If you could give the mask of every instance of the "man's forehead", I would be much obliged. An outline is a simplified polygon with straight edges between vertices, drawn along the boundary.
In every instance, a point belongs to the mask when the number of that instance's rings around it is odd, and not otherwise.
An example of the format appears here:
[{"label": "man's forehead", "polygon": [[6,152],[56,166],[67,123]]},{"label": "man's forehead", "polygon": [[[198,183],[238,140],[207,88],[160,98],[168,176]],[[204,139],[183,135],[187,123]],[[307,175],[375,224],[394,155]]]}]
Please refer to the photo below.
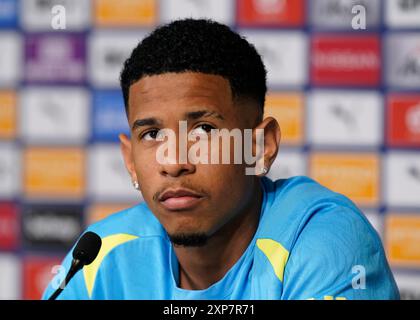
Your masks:
[{"label": "man's forehead", "polygon": [[161,101],[173,99],[192,98],[225,99],[231,100],[231,91],[229,81],[221,76],[199,73],[185,72],[183,73],[167,73],[159,75],[148,76],[144,77],[135,83],[130,87],[130,102],[137,103],[145,103],[152,102],[156,100]]},{"label": "man's forehead", "polygon": [[147,113],[161,114],[165,112],[175,113],[173,115],[201,109],[207,109],[222,114],[230,111],[225,109],[232,106],[232,100],[229,82],[221,76],[210,75],[198,73],[169,73],[166,74],[144,77],[130,87],[130,96],[129,103],[131,116],[136,116]]}]

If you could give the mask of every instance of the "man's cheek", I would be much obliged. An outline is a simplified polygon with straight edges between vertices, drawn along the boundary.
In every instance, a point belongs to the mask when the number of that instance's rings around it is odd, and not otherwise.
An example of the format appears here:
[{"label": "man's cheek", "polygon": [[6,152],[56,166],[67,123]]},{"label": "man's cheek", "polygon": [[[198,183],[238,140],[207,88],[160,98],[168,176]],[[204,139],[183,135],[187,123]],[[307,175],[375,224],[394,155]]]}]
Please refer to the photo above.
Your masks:
[{"label": "man's cheek", "polygon": [[140,181],[148,181],[148,183],[156,177],[159,172],[159,168],[157,163],[155,163],[155,159],[152,159],[144,157],[137,157],[135,163],[135,168],[137,176]]},{"label": "man's cheek", "polygon": [[137,175],[141,193],[145,201],[151,203],[153,200],[153,196],[156,188],[156,184],[152,181],[155,180],[149,174],[144,176],[143,172],[148,172],[145,170],[139,170],[141,171],[137,171]]}]

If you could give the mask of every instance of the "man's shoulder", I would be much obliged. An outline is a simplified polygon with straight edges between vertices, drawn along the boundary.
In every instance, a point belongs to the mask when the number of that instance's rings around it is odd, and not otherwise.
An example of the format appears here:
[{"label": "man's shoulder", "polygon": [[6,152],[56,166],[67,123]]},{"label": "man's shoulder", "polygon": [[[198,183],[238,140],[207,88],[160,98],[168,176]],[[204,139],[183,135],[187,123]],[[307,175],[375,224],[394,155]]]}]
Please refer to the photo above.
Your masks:
[{"label": "man's shoulder", "polygon": [[144,201],[133,206],[118,212],[113,213],[105,218],[90,225],[87,229],[88,231],[92,231],[96,233],[102,238],[113,235],[124,234],[140,237],[161,236],[162,234],[162,230],[161,226],[156,218],[148,208]]},{"label": "man's shoulder", "polygon": [[323,186],[311,178],[303,176],[297,176],[292,178],[273,181],[265,181],[265,186],[267,193],[264,214],[261,223],[261,235],[279,242],[289,251],[291,249],[304,230],[315,229],[322,234],[322,231],[328,231],[338,227],[361,225],[365,226],[368,230],[374,233],[373,229],[364,215],[350,199]]},{"label": "man's shoulder", "polygon": [[[106,277],[115,270],[117,264],[119,270],[125,271],[122,273],[124,277],[133,270],[141,274],[141,269],[145,268],[146,262],[152,263],[158,259],[161,251],[155,249],[161,244],[164,237],[160,224],[144,202],[143,202],[128,208],[114,213],[101,220],[90,225],[86,231],[94,232],[100,236],[102,241],[100,249],[93,263],[84,266],[83,271],[76,274],[74,278],[64,292],[60,296],[61,299],[85,299],[92,298],[93,292],[100,295],[103,294],[102,288],[98,287],[97,283],[101,283],[101,277]],[[130,269],[130,254],[133,253],[133,248],[137,257],[136,261],[143,261],[137,268]],[[71,249],[62,263],[65,270],[69,270],[72,260],[72,253],[73,249]],[[44,298],[50,296],[53,291],[51,282],[44,294]],[[118,254],[118,260],[114,259]]]},{"label": "man's shoulder", "polygon": [[310,177],[304,176],[294,176],[286,179],[271,180],[267,179],[265,185],[268,186],[269,193],[272,193],[274,202],[280,202],[284,205],[287,205],[291,207],[304,208],[314,205],[316,202],[328,200],[338,200],[338,199],[347,203],[351,203],[351,201],[346,197],[324,186]]}]

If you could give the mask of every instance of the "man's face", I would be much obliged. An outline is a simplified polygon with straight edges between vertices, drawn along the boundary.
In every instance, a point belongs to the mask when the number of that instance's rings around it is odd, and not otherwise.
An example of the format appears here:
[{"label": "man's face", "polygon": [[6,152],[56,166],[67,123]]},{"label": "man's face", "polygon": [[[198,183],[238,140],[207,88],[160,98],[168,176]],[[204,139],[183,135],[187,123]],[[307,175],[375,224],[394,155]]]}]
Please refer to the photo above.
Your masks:
[{"label": "man's face", "polygon": [[[256,176],[245,176],[245,164],[233,164],[233,156],[230,164],[194,164],[188,163],[163,164],[156,160],[157,149],[165,142],[155,139],[160,129],[172,129],[179,139],[179,121],[187,121],[187,132],[210,136],[210,129],[242,129],[254,127],[259,114],[257,108],[250,103],[242,105],[234,102],[228,80],[220,76],[197,73],[186,72],[184,73],[173,73],[144,77],[130,87],[129,96],[129,124],[132,129],[130,153],[132,163],[125,158],[126,164],[133,178],[139,182],[142,194],[148,206],[163,226],[169,235],[185,235],[204,234],[210,237],[240,212],[246,208],[252,198]],[[187,189],[195,194],[183,196],[183,193],[165,194],[166,191],[176,191],[181,189]],[[179,156],[179,144],[176,144],[177,156]],[[187,142],[189,147],[195,142]],[[137,120],[137,126],[132,127]]]}]

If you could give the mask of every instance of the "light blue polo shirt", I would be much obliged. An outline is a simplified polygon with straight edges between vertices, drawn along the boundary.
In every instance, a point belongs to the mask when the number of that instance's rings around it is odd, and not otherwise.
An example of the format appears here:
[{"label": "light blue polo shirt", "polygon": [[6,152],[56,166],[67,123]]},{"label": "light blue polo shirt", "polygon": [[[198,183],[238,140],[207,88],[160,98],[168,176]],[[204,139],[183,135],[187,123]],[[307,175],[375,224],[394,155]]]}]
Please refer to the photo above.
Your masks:
[{"label": "light blue polo shirt", "polygon": [[[308,177],[300,176],[274,181],[265,177],[260,179],[263,189],[263,200],[258,228],[251,242],[241,257],[220,280],[204,290],[188,290],[178,287],[178,261],[166,232],[144,202],[112,215],[90,226],[87,230],[95,232],[102,238],[102,247],[95,261],[78,272],[60,295],[60,299],[260,299],[399,299],[399,293],[387,261],[379,236],[362,213],[349,199],[326,188]],[[52,285],[56,280],[51,282],[44,293],[44,300],[54,292]],[[62,265],[68,270],[71,260],[69,252]]]}]

